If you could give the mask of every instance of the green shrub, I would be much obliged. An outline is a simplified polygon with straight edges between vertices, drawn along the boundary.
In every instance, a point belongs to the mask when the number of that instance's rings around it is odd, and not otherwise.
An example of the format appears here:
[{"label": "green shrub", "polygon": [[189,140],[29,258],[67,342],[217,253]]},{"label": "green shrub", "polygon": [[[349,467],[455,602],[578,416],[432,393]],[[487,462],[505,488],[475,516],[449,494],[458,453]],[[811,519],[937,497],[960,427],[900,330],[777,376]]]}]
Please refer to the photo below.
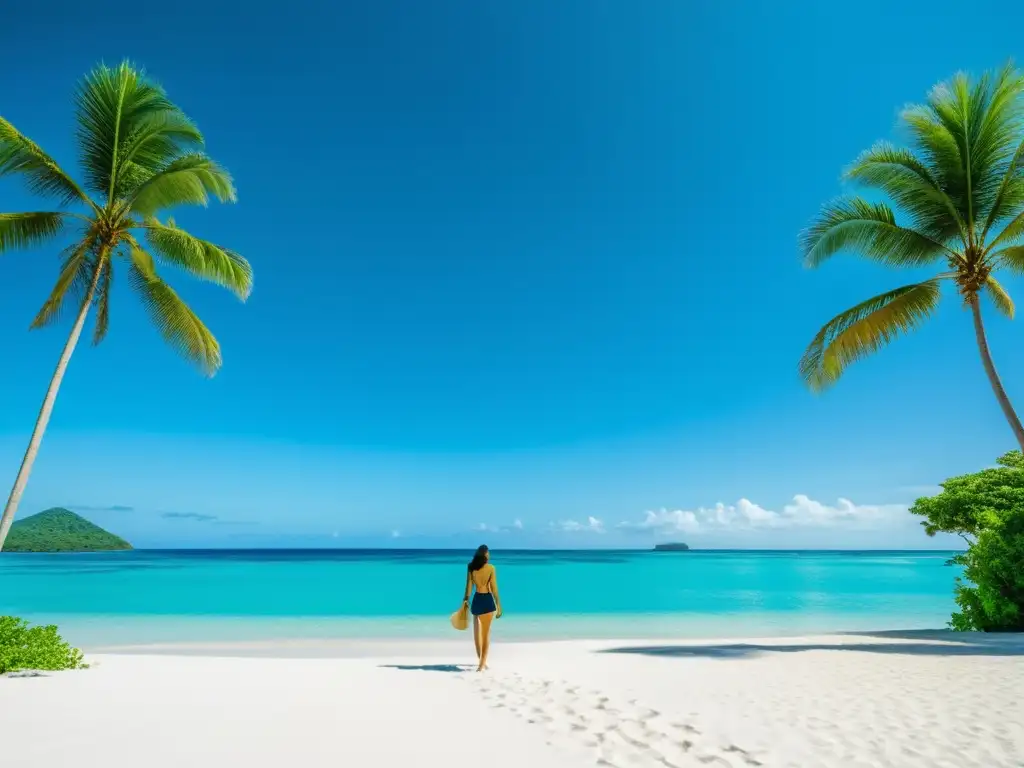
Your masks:
[{"label": "green shrub", "polygon": [[955,556],[951,562],[964,566],[963,578],[956,578],[955,599],[961,611],[952,615],[950,625],[954,630],[1007,631],[1024,631],[1024,455],[1019,451],[1012,451],[999,458],[997,467],[950,479],[942,484],[942,492],[933,497],[918,499],[909,511],[927,518],[922,523],[929,536],[941,531],[960,535],[968,544],[966,551]]},{"label": "green shrub", "polygon": [[24,620],[10,616],[0,616],[0,674],[25,670],[63,670],[84,668],[83,657],[79,650],[72,647],[60,637],[56,626],[31,626]]}]

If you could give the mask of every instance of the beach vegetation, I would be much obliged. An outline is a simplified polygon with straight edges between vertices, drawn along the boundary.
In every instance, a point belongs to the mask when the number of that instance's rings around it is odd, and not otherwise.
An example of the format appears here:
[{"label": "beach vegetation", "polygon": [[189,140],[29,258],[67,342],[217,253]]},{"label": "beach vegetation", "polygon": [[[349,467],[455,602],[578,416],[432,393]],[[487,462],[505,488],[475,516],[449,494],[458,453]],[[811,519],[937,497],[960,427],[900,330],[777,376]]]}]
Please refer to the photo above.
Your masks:
[{"label": "beach vegetation", "polygon": [[963,567],[963,575],[956,580],[955,598],[960,610],[952,616],[950,627],[957,630],[998,631],[1024,631],[1024,453],[1012,451],[999,458],[996,466],[971,474],[950,478],[941,484],[942,491],[934,496],[917,500],[909,511],[926,518],[921,522],[929,536],[944,532],[959,535],[967,544],[967,549],[953,558],[951,562]]},{"label": "beach vegetation", "polygon": [[244,300],[252,289],[252,271],[247,261],[233,250],[198,237],[179,227],[167,212],[182,206],[207,205],[212,198],[225,203],[236,200],[235,186],[229,173],[204,152],[204,137],[196,126],[143,71],[127,62],[115,67],[99,65],[81,81],[74,98],[76,140],[81,170],[80,181],[0,114],[0,177],[18,177],[30,191],[54,206],[47,210],[0,214],[0,252],[57,245],[61,250],[58,278],[29,327],[36,330],[57,322],[69,313],[74,320],[43,400],[28,446],[0,521],[0,549],[7,536],[53,409],[58,391],[91,309],[93,313],[92,343],[101,343],[108,331],[115,274],[122,272],[164,340],[207,375],[213,375],[221,365],[221,349],[213,334],[164,278],[160,270],[166,266],[226,288]]},{"label": "beach vegetation", "polygon": [[983,321],[982,303],[1007,319],[1015,317],[1015,304],[996,274],[1024,274],[1024,75],[1010,63],[1000,71],[975,79],[962,73],[934,87],[923,104],[910,105],[901,112],[900,123],[908,141],[907,148],[882,141],[863,153],[845,172],[842,178],[873,197],[845,196],[828,203],[800,237],[801,250],[806,267],[817,268],[840,252],[851,251],[884,266],[912,271],[931,270],[930,276],[895,288],[860,303],[829,320],[812,340],[799,363],[801,376],[812,390],[821,391],[837,381],[850,364],[871,354],[901,335],[916,329],[935,313],[945,287],[955,292],[970,315],[981,361],[996,399],[1020,447],[1024,450],[1024,428],[1006,393],[994,365]]},{"label": "beach vegetation", "polygon": [[57,671],[86,668],[81,652],[62,639],[55,625],[33,626],[23,619],[11,616],[0,616],[0,674],[29,670]]}]

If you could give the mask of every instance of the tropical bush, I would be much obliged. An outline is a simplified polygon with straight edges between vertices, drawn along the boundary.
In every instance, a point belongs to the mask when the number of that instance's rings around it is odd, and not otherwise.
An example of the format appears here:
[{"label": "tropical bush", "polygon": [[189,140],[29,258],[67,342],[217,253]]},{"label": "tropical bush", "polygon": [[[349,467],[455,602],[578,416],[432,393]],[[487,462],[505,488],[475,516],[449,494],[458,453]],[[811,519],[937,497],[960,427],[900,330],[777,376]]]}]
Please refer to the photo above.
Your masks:
[{"label": "tropical bush", "polygon": [[953,557],[952,562],[964,566],[963,577],[957,578],[955,599],[961,611],[952,615],[950,627],[956,630],[1005,631],[1024,631],[1024,453],[1013,451],[998,458],[998,466],[975,473],[952,478],[941,484],[942,492],[933,497],[918,499],[910,511],[925,518],[922,524],[930,537],[938,532],[955,533],[968,543],[966,551]]},{"label": "tropical bush", "polygon": [[83,656],[79,650],[72,647],[60,637],[57,627],[53,625],[41,626],[30,626],[25,620],[11,616],[0,616],[0,674],[25,670],[64,670],[84,668]]}]

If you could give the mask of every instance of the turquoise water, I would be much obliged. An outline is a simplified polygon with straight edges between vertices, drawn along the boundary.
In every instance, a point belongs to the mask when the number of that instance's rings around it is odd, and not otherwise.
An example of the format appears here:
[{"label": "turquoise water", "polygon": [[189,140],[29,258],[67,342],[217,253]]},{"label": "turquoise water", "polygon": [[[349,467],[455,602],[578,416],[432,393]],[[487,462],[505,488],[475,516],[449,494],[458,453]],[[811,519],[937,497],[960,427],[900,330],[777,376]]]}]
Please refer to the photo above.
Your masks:
[{"label": "turquoise water", "polygon": [[[85,554],[0,554],[0,614],[20,615],[38,622],[58,622],[74,641],[88,645],[210,640],[248,640],[273,638],[448,637],[447,616],[460,602],[468,553],[447,551],[331,551],[143,551]],[[730,636],[870,629],[934,628],[944,626],[953,607],[952,592],[957,569],[946,565],[950,552],[766,552],[734,551],[671,553],[594,551],[540,552],[494,552],[505,611],[501,632],[513,640],[540,637],[609,637]]]}]

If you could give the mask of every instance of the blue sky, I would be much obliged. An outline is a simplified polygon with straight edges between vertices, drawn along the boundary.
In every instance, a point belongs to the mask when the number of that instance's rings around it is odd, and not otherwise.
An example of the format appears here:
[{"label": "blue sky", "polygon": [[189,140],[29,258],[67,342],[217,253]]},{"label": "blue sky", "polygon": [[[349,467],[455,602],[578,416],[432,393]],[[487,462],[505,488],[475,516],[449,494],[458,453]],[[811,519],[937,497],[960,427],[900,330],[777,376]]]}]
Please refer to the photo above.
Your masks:
[{"label": "blue sky", "polygon": [[[206,132],[209,151],[237,177],[239,204],[180,212],[179,223],[244,253],[255,266],[255,291],[247,304],[181,276],[173,283],[219,336],[226,364],[215,379],[206,381],[165,348],[122,281],[115,291],[109,338],[100,348],[81,346],[72,363],[19,515],[70,505],[142,546],[496,546],[645,546],[668,537],[706,546],[930,546],[902,507],[946,476],[980,468],[1014,445],[980,368],[968,317],[952,295],[928,327],[856,368],[825,397],[809,395],[795,373],[803,348],[824,321],[857,301],[913,279],[844,257],[813,273],[800,267],[795,237],[822,203],[841,191],[838,174],[862,149],[893,134],[898,109],[956,71],[992,69],[1020,50],[1021,11],[997,2],[972,3],[971,17],[986,32],[943,46],[963,24],[962,3],[866,1],[851,10],[828,3],[540,2],[346,3],[233,5],[185,0],[172,9],[68,5],[44,15],[14,8],[0,31],[0,112],[68,167],[75,167],[70,91],[90,65],[129,57],[145,66]],[[56,276],[56,256],[37,250],[0,261],[0,349],[7,364],[0,385],[0,481],[12,479],[67,328],[25,330]],[[1010,396],[1024,405],[1020,328],[990,316],[990,342]],[[38,208],[14,182],[0,182],[0,210]]]}]

